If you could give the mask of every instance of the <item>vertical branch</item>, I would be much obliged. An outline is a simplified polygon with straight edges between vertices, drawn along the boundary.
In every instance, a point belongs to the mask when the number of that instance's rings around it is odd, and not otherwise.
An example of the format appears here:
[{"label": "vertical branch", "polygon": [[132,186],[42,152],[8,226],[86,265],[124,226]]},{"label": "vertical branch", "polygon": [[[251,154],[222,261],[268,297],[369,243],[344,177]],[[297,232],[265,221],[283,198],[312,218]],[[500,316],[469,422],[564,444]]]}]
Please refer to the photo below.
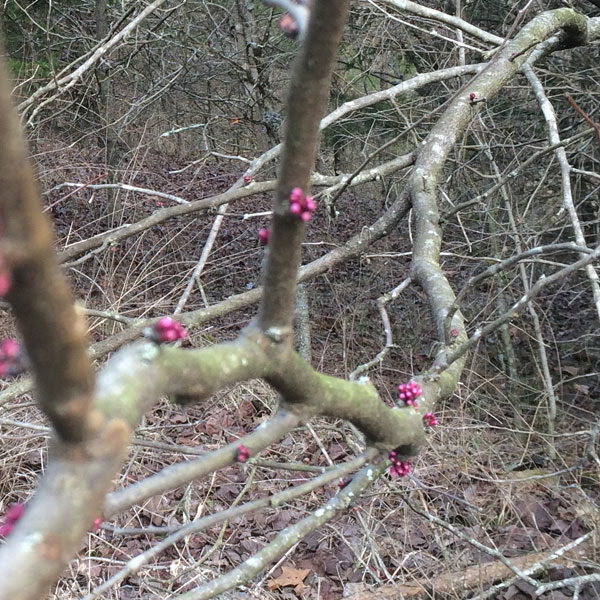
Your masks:
[{"label": "vertical branch", "polygon": [[301,243],[305,234],[305,224],[289,212],[289,198],[291,190],[296,187],[306,190],[314,163],[319,135],[319,125],[327,104],[332,70],[347,13],[348,0],[321,0],[313,3],[308,29],[293,71],[287,102],[287,121],[282,159],[274,205],[273,224],[266,267],[264,293],[259,312],[259,324],[263,330],[274,327],[291,333],[297,271],[301,260]]},{"label": "vertical branch", "polygon": [[38,190],[32,168],[27,159],[25,144],[20,131],[18,117],[10,99],[10,87],[4,64],[0,68],[0,212],[3,228],[0,250],[11,275],[12,285],[7,295],[17,320],[37,383],[40,403],[61,438],[66,441],[81,441],[89,430],[89,411],[94,385],[93,371],[87,353],[86,325],[82,317],[76,313],[69,288],[60,270],[52,247],[53,235],[50,224],[42,211]]},{"label": "vertical branch", "polygon": [[[567,153],[564,147],[557,147],[554,152],[560,167],[562,186],[562,200],[563,208],[568,214],[573,229],[575,241],[579,246],[586,247],[586,240],[573,199],[571,184],[571,167],[568,161]],[[551,144],[557,144],[561,141],[559,133],[557,118],[553,107],[545,92],[541,82],[529,64],[525,64],[523,70],[531,85],[545,119],[548,131],[548,138]],[[600,277],[592,264],[586,266],[586,274],[590,283],[597,315],[600,320]]]}]

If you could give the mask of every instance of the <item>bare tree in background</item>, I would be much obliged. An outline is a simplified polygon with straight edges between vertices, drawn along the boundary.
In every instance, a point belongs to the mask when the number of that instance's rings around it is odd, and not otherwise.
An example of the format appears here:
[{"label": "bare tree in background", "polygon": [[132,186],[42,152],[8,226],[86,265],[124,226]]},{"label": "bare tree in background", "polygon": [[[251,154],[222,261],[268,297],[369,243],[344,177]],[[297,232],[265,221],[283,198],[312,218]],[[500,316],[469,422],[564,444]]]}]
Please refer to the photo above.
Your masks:
[{"label": "bare tree in background", "polygon": [[[556,389],[548,359],[544,326],[533,302],[554,286],[577,280],[592,305],[588,316],[597,323],[600,312],[600,288],[595,264],[600,256],[597,234],[578,218],[580,206],[572,187],[573,173],[596,181],[594,170],[570,165],[567,147],[582,143],[581,161],[596,161],[599,127],[591,111],[570,100],[579,126],[564,138],[536,66],[552,54],[591,44],[600,38],[600,20],[566,8],[533,14],[530,1],[516,15],[505,36],[493,35],[456,16],[401,0],[368,2],[369,9],[352,15],[351,23],[405,27],[407,14],[447,29],[435,35],[457,41],[457,64],[432,64],[434,70],[388,85],[385,52],[378,55],[364,81],[382,88],[341,104],[323,118],[329,106],[332,74],[347,17],[347,1],[318,0],[297,15],[299,45],[287,96],[284,141],[258,157],[226,156],[204,137],[206,155],[244,163],[245,172],[223,192],[188,201],[180,196],[124,184],[115,186],[159,199],[160,205],[144,217],[70,243],[54,254],[54,239],[43,211],[4,75],[0,100],[0,212],[2,231],[0,274],[26,350],[26,358],[10,346],[2,350],[5,373],[26,360],[34,377],[37,401],[53,427],[48,464],[36,491],[0,549],[0,598],[41,598],[80,549],[83,533],[133,507],[238,462],[260,465],[256,456],[314,417],[340,418],[355,457],[322,470],[304,483],[209,514],[201,514],[182,525],[155,531],[166,536],[85,597],[98,597],[133,574],[166,549],[192,535],[263,508],[275,508],[353,473],[339,491],[283,529],[232,569],[208,578],[199,566],[161,594],[189,599],[211,598],[252,581],[314,531],[332,521],[374,485],[389,468],[392,475],[404,476],[425,445],[425,428],[437,423],[436,408],[459,389],[470,353],[497,332],[504,366],[518,392],[519,370],[508,325],[527,310],[544,399],[544,451],[556,458]],[[172,219],[219,208],[203,249],[209,254],[229,208],[245,198],[273,191],[271,226],[260,234],[265,246],[261,286],[199,308],[184,310],[206,264],[203,251],[180,295],[175,321],[88,311],[89,315],[119,321],[125,328],[92,346],[90,359],[83,310],[74,305],[60,263],[76,269],[100,254]],[[304,324],[302,296],[297,301],[297,285],[363,255],[407,222],[410,212],[410,268],[377,300],[386,344],[344,377],[326,376],[295,350],[294,320]],[[277,411],[254,431],[191,460],[170,465],[143,479],[111,491],[138,424],[165,394],[188,406],[208,400],[225,387],[253,379],[265,381],[279,396]],[[401,345],[387,306],[413,285],[424,294],[431,314],[433,350],[413,377],[405,378],[393,402],[368,379]],[[332,218],[343,214],[345,190],[386,178],[386,198],[375,218],[314,260],[302,266],[302,247],[316,206],[309,190],[314,186]],[[495,156],[503,142],[485,117],[495,102],[507,102],[509,84],[524,75],[543,114],[544,132],[523,158],[516,146],[509,148],[519,159],[502,171]],[[404,124],[396,134],[381,115],[374,115],[360,159],[351,172],[339,173],[339,156],[332,176],[314,170],[321,130],[354,112],[382,103]],[[80,79],[87,68],[106,73],[98,62],[164,2],[153,2],[114,30],[97,26],[98,44],[89,50],[86,61],[74,64],[20,102],[22,120],[30,123]],[[537,188],[523,210],[512,205],[510,183],[524,170],[553,155],[558,166],[560,186],[556,208],[558,234],[540,229],[526,233]],[[476,233],[491,237],[497,245],[482,269],[461,280],[461,289],[455,292],[442,255],[442,223],[453,223],[468,239],[474,223],[484,223]],[[217,317],[259,302],[258,312],[234,340],[193,348],[164,343],[185,338],[181,325],[193,329]],[[501,553],[442,521],[441,525],[506,567],[504,584],[518,578],[543,593],[553,588],[534,577],[544,566],[542,558],[525,569],[508,561]],[[266,84],[269,75],[254,52],[248,52],[243,66],[246,94],[256,93],[260,113],[276,101]],[[465,299],[478,284],[494,279],[498,288],[484,318],[478,311],[465,326]],[[401,102],[418,111],[410,96],[421,86],[448,85],[442,102],[438,96],[417,119],[404,113]],[[453,198],[448,192],[478,177],[485,182],[482,193]],[[588,443],[582,458],[598,465],[594,444],[598,428],[592,424],[583,432]],[[257,28],[240,24],[234,35],[237,51],[250,44]],[[24,378],[2,390],[1,404],[31,389]],[[353,80],[371,57],[365,44],[349,74]],[[257,175],[277,158],[278,179],[259,181]],[[95,378],[91,362],[117,349]],[[500,591],[491,575],[481,599]],[[583,586],[594,581],[586,574],[563,585]],[[240,15],[257,6],[240,1],[235,6]],[[470,152],[485,162],[486,173],[474,166]],[[336,132],[336,153],[350,126]],[[294,12],[294,2],[268,2]],[[481,62],[466,63],[466,51],[476,53]],[[351,90],[338,76],[332,89]],[[588,543],[592,533],[584,533],[574,545]],[[549,551],[547,560],[572,548]],[[102,189],[102,184],[88,184],[86,190]]]}]

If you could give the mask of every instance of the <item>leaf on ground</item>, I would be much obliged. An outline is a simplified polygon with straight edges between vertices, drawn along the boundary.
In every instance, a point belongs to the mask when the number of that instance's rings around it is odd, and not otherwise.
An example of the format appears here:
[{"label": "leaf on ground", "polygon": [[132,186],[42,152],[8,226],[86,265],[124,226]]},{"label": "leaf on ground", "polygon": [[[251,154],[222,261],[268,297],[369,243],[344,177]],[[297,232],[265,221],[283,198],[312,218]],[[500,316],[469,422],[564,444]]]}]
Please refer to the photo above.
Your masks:
[{"label": "leaf on ground", "polygon": [[276,578],[270,579],[267,583],[269,589],[273,590],[280,587],[295,586],[295,591],[300,592],[304,587],[304,580],[310,572],[310,569],[295,569],[297,568],[283,566],[281,574]]}]

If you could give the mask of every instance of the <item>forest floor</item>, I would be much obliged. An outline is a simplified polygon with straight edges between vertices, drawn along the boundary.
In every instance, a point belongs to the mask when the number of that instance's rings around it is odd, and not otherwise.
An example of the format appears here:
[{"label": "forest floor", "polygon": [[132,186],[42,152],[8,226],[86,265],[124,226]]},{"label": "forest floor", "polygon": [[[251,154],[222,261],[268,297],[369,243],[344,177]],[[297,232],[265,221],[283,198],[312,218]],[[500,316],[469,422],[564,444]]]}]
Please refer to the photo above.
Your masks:
[{"label": "forest floor", "polygon": [[[561,599],[574,597],[574,587],[563,586],[535,597],[533,585],[509,571],[500,554],[522,571],[543,563],[533,576],[541,584],[599,571],[600,558],[593,532],[600,522],[598,461],[591,460],[596,440],[589,435],[598,413],[598,357],[585,344],[586,327],[576,300],[555,289],[543,303],[546,327],[557,341],[551,367],[558,389],[557,434],[552,441],[546,433],[546,406],[530,341],[517,320],[510,331],[520,366],[521,380],[511,386],[504,372],[498,338],[484,340],[468,362],[459,391],[435,411],[441,425],[429,431],[427,450],[414,461],[412,474],[399,480],[385,475],[345,514],[308,536],[254,582],[231,594],[231,598],[312,599],[438,598]],[[189,520],[301,484],[330,465],[353,457],[363,443],[341,422],[319,420],[297,429],[254,462],[233,466],[132,508],[89,535],[51,596],[59,600],[89,598],[98,585],[119,574],[129,561],[164,538],[165,533]],[[200,254],[215,214],[197,214],[171,220],[67,268],[78,300],[90,311],[113,311],[128,318],[172,314]],[[308,283],[313,366],[328,374],[344,377],[381,351],[385,338],[375,300],[406,278],[410,259],[409,231],[400,229],[362,256]],[[240,564],[286,527],[319,506],[339,490],[336,484],[273,510],[261,510],[188,537],[166,549],[97,597],[122,599],[168,597]],[[163,398],[144,419],[115,487],[125,486],[172,464],[238,439],[274,414],[276,395],[264,384],[254,381],[235,386],[205,403],[180,407]],[[269,195],[262,195],[231,206],[202,275],[184,310],[210,305],[258,285],[263,251],[255,232],[268,223],[268,217],[242,217],[269,209]],[[0,496],[4,506],[29,499],[46,464],[48,430],[30,395],[25,395],[4,406],[0,420]],[[59,249],[110,227],[135,221],[171,203],[149,194],[118,191],[122,212],[118,221],[106,211],[111,199],[106,190],[59,188],[43,196],[56,225]],[[392,404],[397,385],[428,364],[434,351],[434,333],[423,294],[413,286],[389,306],[396,346],[369,375],[383,397]],[[131,184],[195,200],[225,189],[241,174],[213,164],[172,174],[177,167],[148,156],[121,178]],[[376,218],[384,201],[375,187],[369,197],[347,192],[339,202],[340,217],[331,221],[322,210],[311,224],[304,250],[305,262],[317,258]],[[39,156],[41,186],[48,191],[64,181],[87,183],[103,173],[92,158],[58,147]],[[190,331],[189,346],[196,347],[233,338],[252,316],[255,307],[227,315]],[[450,228],[445,267],[457,289],[478,267],[458,250],[458,235]],[[89,318],[91,341],[100,341],[126,326],[93,313]],[[475,319],[493,299],[494,291],[481,286],[468,299],[467,319]],[[581,586],[579,600],[600,598],[600,580]],[[2,335],[15,335],[9,312],[3,308]],[[576,541],[575,548],[551,562],[544,562],[552,553]],[[560,340],[583,339],[576,350]]]}]

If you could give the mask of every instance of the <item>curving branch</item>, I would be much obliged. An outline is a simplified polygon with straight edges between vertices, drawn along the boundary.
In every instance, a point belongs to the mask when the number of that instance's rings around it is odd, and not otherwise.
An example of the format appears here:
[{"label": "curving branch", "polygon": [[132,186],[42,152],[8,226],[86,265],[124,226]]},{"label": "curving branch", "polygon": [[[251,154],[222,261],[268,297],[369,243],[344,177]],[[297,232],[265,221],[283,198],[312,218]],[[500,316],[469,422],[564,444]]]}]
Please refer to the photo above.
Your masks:
[{"label": "curving branch", "polygon": [[[116,186],[122,189],[154,195],[185,206],[164,207],[138,222],[122,225],[114,229],[71,244],[57,254],[61,263],[69,262],[87,253],[103,249],[175,217],[220,207],[228,203],[256,194],[272,191],[278,184],[274,181],[254,181],[247,186],[239,187],[244,183],[241,177],[230,189],[220,194],[194,201],[188,201],[184,198],[124,184],[103,184],[97,185],[61,184],[80,188],[101,189]],[[483,64],[475,64],[443,69],[429,73],[419,74],[390,88],[376,92],[345,102],[321,120],[319,127],[322,131],[351,113],[367,108],[379,103],[419,89],[426,85],[477,72],[483,68]],[[331,186],[332,190],[326,190],[327,195],[338,191],[344,184],[354,186],[387,174],[392,172],[396,163],[390,161],[378,167],[363,171],[362,176],[344,174],[337,176],[324,177],[313,173],[310,183],[315,186]],[[244,175],[253,177],[265,166],[280,156],[282,145],[279,144],[252,161]],[[400,169],[415,160],[411,154],[395,158]],[[84,259],[88,258],[93,254],[87,254]],[[60,185],[52,189],[60,189]]]},{"label": "curving branch", "polygon": [[[437,203],[437,192],[443,168],[450,151],[458,141],[474,113],[481,108],[481,98],[490,101],[522,66],[536,47],[558,31],[564,32],[563,47],[585,43],[588,38],[588,19],[570,9],[559,9],[540,14],[522,28],[515,38],[505,43],[483,71],[474,77],[451,102],[423,144],[407,185],[412,203],[415,220],[414,248],[411,277],[425,290],[440,341],[445,340],[446,318],[455,302],[455,295],[439,264],[441,240],[440,218]],[[440,394],[446,396],[454,391],[464,364],[464,352],[451,351],[452,360],[448,360],[447,351],[444,347],[436,358],[437,369],[445,369],[439,377],[435,376]],[[467,338],[462,314],[455,311],[450,324],[456,331],[455,344],[462,344]],[[537,53],[538,60],[543,54]]]},{"label": "curving branch", "polygon": [[457,347],[450,348],[441,353],[436,360],[435,371],[444,370],[463,357],[469,349],[476,345],[481,338],[487,336],[504,324],[509,322],[516,317],[521,310],[546,287],[591,264],[600,258],[600,246],[579,260],[549,276],[541,276],[525,295],[520,298],[507,312],[485,326],[477,329],[469,339]]},{"label": "curving branch", "polygon": [[[352,258],[361,255],[368,246],[390,233],[408,212],[410,207],[405,196],[401,196],[389,207],[387,211],[372,224],[362,230],[344,243],[323,256],[299,268],[298,282],[307,281]],[[179,318],[183,325],[190,328],[197,327],[210,321],[256,304],[262,296],[263,288],[259,287],[252,290],[238,294],[208,307],[182,314]],[[110,352],[115,351],[125,344],[139,338],[145,328],[153,325],[157,319],[138,319],[126,329],[106,339],[91,345],[90,356],[95,359],[100,359]],[[16,396],[26,393],[32,389],[31,382],[27,377],[19,381],[8,385],[0,394],[0,407]]]},{"label": "curving branch", "polygon": [[464,285],[449,309],[445,319],[444,336],[444,342],[448,345],[452,343],[451,329],[453,316],[459,309],[462,300],[470,289],[488,277],[492,277],[502,271],[511,267],[519,262],[541,254],[569,251],[585,254],[589,254],[592,252],[586,246],[582,247],[570,242],[561,243],[539,246],[523,251],[504,260],[499,261],[487,268],[482,272],[470,278]]},{"label": "curving branch", "polygon": [[180,600],[207,600],[234,587],[252,579],[267,565],[275,561],[302,539],[315,530],[331,520],[350,505],[355,497],[359,497],[386,468],[386,464],[366,465],[341,492],[331,499],[327,503],[296,523],[285,528],[259,551],[231,571],[204,584],[195,590],[176,597]]}]

